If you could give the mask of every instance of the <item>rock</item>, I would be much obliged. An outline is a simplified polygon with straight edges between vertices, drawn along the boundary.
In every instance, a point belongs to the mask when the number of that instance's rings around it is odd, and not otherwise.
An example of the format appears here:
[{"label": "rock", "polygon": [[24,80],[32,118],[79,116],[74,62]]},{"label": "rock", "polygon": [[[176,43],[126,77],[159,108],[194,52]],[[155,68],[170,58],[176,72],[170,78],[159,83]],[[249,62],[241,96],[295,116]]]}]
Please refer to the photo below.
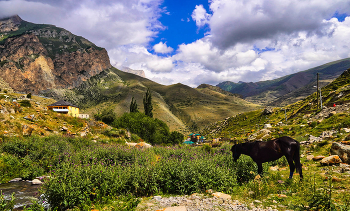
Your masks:
[{"label": "rock", "polygon": [[33,179],[31,183],[33,184],[31,185],[41,185],[42,183],[39,179],[35,179],[34,180]]},{"label": "rock", "polygon": [[265,124],[264,127],[265,129],[272,128],[272,125],[270,124]]},{"label": "rock", "polygon": [[273,108],[268,106],[268,107],[265,108],[263,112],[264,115],[268,115],[273,113]]},{"label": "rock", "polygon": [[346,145],[350,145],[350,141],[341,141],[341,143]]},{"label": "rock", "polygon": [[169,207],[164,209],[164,211],[187,211],[186,207],[184,206],[175,206],[173,207]]},{"label": "rock", "polygon": [[31,115],[30,115],[23,117],[24,119],[34,122],[35,120],[34,121],[35,115],[33,114]]},{"label": "rock", "polygon": [[279,180],[277,181],[279,184],[283,184],[285,182],[283,180]]},{"label": "rock", "polygon": [[324,156],[318,155],[320,156],[316,156],[311,159],[315,161],[321,160],[326,157]]},{"label": "rock", "polygon": [[22,125],[22,135],[25,136],[31,136],[32,133],[34,129],[31,127],[27,125]]},{"label": "rock", "polygon": [[11,180],[10,179],[9,183],[12,182],[17,182],[22,181],[22,178],[15,178]]},{"label": "rock", "polygon": [[286,198],[288,197],[284,194],[277,194],[277,197],[280,198]]},{"label": "rock", "polygon": [[145,142],[141,142],[139,144],[138,142],[135,146],[136,148],[143,149],[150,148],[153,146]]},{"label": "rock", "polygon": [[225,199],[231,199],[231,196],[227,194],[219,192],[216,192],[212,194],[214,197]]},{"label": "rock", "polygon": [[320,162],[321,164],[322,165],[333,165],[340,164],[342,161],[339,157],[338,155],[332,155],[328,157],[323,158]]},{"label": "rock", "polygon": [[348,128],[342,128],[341,131],[344,131],[346,133],[350,133],[350,129]]},{"label": "rock", "polygon": [[331,148],[330,153],[333,155],[338,155],[343,162],[346,163],[350,164],[350,147],[349,145],[345,145],[337,142],[333,142]]},{"label": "rock", "polygon": [[332,111],[330,112],[328,117],[330,117],[336,115],[337,112],[336,111]]},{"label": "rock", "polygon": [[272,171],[278,171],[279,169],[279,167],[277,166],[271,166],[269,169]]},{"label": "rock", "polygon": [[153,198],[158,201],[160,201],[162,198],[162,196],[154,196]]},{"label": "rock", "polygon": [[310,161],[311,160],[313,160],[314,156],[315,155],[307,155],[306,159]]},{"label": "rock", "polygon": [[66,126],[62,126],[60,130],[66,132],[64,131],[68,131],[68,128]]},{"label": "rock", "polygon": [[262,203],[262,202],[258,200],[254,200],[254,203]]}]

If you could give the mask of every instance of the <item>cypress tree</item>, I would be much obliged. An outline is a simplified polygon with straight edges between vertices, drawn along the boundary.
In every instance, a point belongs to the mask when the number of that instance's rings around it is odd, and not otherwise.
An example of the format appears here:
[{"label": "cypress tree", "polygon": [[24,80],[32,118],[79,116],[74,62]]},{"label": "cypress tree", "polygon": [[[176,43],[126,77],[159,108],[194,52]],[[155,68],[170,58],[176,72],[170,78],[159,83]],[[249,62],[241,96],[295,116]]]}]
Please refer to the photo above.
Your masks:
[{"label": "cypress tree", "polygon": [[150,89],[148,89],[145,96],[144,96],[143,100],[145,115],[149,116],[149,117],[153,118],[153,114],[152,112],[153,108],[152,103],[152,98],[151,94]]},{"label": "cypress tree", "polygon": [[135,112],[140,112],[138,110],[138,106],[135,99],[134,98],[133,96],[132,99],[130,106],[130,113]]}]

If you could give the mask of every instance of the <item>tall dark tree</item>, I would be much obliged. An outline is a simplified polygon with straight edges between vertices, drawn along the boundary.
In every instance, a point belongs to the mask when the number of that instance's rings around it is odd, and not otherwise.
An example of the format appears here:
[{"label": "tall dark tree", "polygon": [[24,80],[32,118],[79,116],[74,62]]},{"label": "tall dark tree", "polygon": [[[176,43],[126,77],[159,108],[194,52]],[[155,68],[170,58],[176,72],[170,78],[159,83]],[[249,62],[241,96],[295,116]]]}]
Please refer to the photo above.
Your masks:
[{"label": "tall dark tree", "polygon": [[134,98],[133,96],[132,99],[130,106],[130,112],[139,112],[138,107],[138,106],[135,99]]},{"label": "tall dark tree", "polygon": [[150,89],[148,89],[145,96],[144,95],[143,101],[145,114],[150,117],[153,118],[153,114],[152,110],[153,110],[152,102],[152,98],[151,94]]}]

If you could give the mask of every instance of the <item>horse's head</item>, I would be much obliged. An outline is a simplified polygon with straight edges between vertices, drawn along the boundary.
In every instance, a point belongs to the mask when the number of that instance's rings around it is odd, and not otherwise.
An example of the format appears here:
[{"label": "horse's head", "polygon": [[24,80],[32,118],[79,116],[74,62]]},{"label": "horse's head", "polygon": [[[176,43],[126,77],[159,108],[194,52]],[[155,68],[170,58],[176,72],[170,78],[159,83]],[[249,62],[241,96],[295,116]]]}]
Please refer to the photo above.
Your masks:
[{"label": "horse's head", "polygon": [[233,145],[231,149],[231,150],[233,157],[234,161],[237,161],[239,158],[241,154],[241,144],[235,144],[237,145]]}]

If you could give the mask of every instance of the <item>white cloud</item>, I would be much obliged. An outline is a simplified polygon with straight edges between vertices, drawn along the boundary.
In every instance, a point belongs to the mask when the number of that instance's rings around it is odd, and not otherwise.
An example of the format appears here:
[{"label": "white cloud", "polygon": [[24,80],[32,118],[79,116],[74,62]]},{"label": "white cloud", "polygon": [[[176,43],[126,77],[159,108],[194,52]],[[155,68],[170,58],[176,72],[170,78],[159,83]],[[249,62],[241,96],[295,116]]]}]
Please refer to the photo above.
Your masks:
[{"label": "white cloud", "polygon": [[194,10],[191,16],[194,21],[195,21],[197,26],[200,27],[201,27],[208,23],[209,19],[210,19],[211,15],[207,13],[208,12],[204,9],[203,5],[196,5]]},{"label": "white cloud", "polygon": [[155,52],[164,54],[169,53],[173,51],[173,48],[167,46],[166,43],[160,42],[159,43],[153,46],[153,48]]}]

